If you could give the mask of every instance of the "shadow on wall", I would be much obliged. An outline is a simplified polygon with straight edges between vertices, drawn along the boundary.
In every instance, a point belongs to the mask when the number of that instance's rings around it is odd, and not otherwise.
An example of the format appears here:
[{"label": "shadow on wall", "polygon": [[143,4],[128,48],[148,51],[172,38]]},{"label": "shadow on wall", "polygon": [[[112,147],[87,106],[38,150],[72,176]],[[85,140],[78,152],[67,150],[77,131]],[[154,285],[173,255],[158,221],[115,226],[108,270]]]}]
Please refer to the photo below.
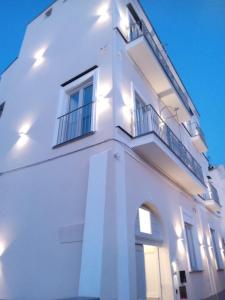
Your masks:
[{"label": "shadow on wall", "polygon": [[201,299],[204,300],[224,300],[225,298],[225,290],[223,290],[223,291],[217,294],[207,298]]}]

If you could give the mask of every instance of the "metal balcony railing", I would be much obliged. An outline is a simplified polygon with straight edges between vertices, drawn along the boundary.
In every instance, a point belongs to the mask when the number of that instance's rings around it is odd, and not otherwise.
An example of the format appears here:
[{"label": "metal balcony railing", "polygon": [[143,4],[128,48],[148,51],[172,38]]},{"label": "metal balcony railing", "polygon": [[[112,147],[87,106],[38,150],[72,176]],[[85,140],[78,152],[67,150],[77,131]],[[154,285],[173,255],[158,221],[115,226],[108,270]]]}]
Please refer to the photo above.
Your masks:
[{"label": "metal balcony railing", "polygon": [[206,194],[202,197],[206,200],[213,200],[220,206],[221,206],[218,192],[216,188],[212,185],[213,184],[209,182],[207,186],[208,186],[208,190]]},{"label": "metal balcony railing", "polygon": [[91,133],[92,129],[92,120],[93,102],[91,102],[79,108],[78,108],[63,115],[58,118],[59,123],[57,140],[57,144],[61,144],[74,139],[80,137],[89,133]]},{"label": "metal balcony railing", "polygon": [[158,46],[155,41],[153,37],[153,34],[149,32],[145,23],[141,20],[140,22],[131,24],[130,33],[130,41],[133,41],[142,36],[144,36],[148,44],[152,50],[162,67],[164,71],[167,75],[170,81],[180,98],[182,102],[186,108],[189,113],[191,111],[190,110],[188,98],[181,88],[171,70],[166,60]]},{"label": "metal balcony railing", "polygon": [[154,132],[182,162],[198,179],[204,186],[205,184],[202,169],[200,165],[196,160],[190,153],[183,144],[180,140],[173,132],[151,105],[146,105],[148,106],[143,106],[137,109],[134,113],[134,128],[135,132],[134,137],[142,136]]}]

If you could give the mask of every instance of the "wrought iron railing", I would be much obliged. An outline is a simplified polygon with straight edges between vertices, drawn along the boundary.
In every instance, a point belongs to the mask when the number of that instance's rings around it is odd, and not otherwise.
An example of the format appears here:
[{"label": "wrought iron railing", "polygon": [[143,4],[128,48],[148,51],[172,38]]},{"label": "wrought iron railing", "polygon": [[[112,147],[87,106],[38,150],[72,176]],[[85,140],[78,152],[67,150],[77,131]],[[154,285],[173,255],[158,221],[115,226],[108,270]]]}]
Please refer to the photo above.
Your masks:
[{"label": "wrought iron railing", "polygon": [[63,115],[58,118],[59,123],[57,140],[57,144],[61,144],[74,139],[80,137],[89,133],[92,131],[92,120],[93,102],[91,102],[79,108],[78,108]]},{"label": "wrought iron railing", "polygon": [[144,135],[149,133],[154,132],[183,163],[200,181],[205,186],[204,180],[203,173],[201,166],[186,148],[180,140],[173,132],[165,122],[159,115],[151,105],[146,105],[148,106],[143,106],[137,109],[134,113],[134,132],[135,130],[134,136],[136,137]]},{"label": "wrought iron railing", "polygon": [[175,89],[186,109],[190,112],[190,110],[188,98],[181,88],[177,81],[168,64],[160,49],[159,48],[154,39],[153,36],[154,33],[150,33],[145,24],[142,20],[140,22],[131,24],[130,33],[130,41],[136,40],[138,38],[142,36],[144,36],[148,44],[157,58],[161,65],[164,71],[167,75],[171,83]]},{"label": "wrought iron railing", "polygon": [[203,195],[203,198],[206,200],[213,200],[220,206],[221,206],[219,196],[217,189],[213,186],[213,184],[209,182],[207,185],[208,187],[207,193]]}]

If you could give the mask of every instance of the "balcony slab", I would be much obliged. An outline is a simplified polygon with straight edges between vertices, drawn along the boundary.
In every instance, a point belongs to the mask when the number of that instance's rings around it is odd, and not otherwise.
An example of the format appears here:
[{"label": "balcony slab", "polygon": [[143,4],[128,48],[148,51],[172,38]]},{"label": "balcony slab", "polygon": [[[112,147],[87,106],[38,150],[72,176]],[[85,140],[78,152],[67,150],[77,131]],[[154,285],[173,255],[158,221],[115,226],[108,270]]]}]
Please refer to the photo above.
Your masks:
[{"label": "balcony slab", "polygon": [[151,164],[158,169],[164,174],[190,194],[195,195],[201,194],[205,192],[206,188],[201,182],[184,164],[168,147],[154,132],[152,132],[141,136],[139,136],[133,139],[131,146],[135,152],[139,155],[147,162]]}]

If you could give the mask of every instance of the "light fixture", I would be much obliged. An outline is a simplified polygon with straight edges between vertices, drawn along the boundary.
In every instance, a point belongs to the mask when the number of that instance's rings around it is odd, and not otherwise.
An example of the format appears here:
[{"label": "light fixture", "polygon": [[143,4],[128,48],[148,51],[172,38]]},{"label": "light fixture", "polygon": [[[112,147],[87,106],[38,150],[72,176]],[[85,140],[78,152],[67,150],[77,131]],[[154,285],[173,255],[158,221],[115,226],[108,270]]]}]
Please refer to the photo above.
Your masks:
[{"label": "light fixture", "polygon": [[172,265],[171,263],[173,272],[175,275],[177,272],[177,263],[174,261],[172,261]]},{"label": "light fixture", "polygon": [[31,126],[29,123],[24,123],[20,128],[18,132],[20,137],[19,138],[16,144],[18,148],[22,148],[27,142],[29,138],[27,134]]},{"label": "light fixture", "polygon": [[4,244],[1,240],[0,243],[0,258],[2,256],[4,252],[6,247],[5,246],[5,242]]},{"label": "light fixture", "polygon": [[34,66],[35,67],[37,67],[43,63],[45,59],[44,56],[45,51],[46,53],[46,48],[43,47],[37,51],[34,56],[35,61]]},{"label": "light fixture", "polygon": [[101,23],[105,22],[106,21],[110,18],[109,9],[109,5],[107,4],[103,4],[98,8],[97,12],[98,18],[98,22]]},{"label": "light fixture", "polygon": [[19,130],[19,134],[21,137],[27,134],[30,128],[30,124],[28,123],[24,123]]}]

